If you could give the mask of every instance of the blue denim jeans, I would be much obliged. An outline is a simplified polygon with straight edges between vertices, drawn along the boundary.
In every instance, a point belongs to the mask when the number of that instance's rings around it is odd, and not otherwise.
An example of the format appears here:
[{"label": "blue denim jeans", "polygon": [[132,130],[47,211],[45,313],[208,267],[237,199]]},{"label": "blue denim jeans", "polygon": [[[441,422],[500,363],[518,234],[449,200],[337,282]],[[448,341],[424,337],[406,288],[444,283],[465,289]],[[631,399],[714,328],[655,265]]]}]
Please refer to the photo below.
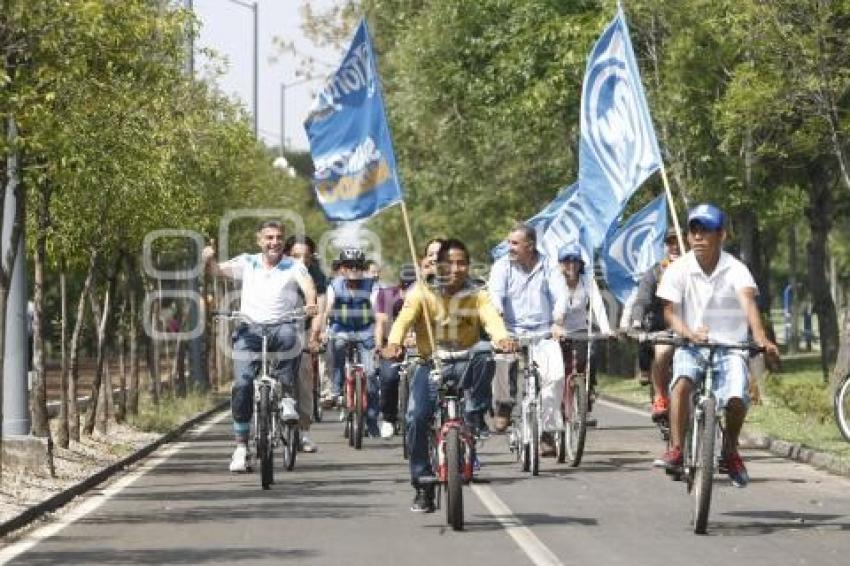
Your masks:
[{"label": "blue denim jeans", "polygon": [[[238,441],[246,441],[249,434],[250,424],[253,414],[253,382],[261,369],[263,326],[244,324],[238,327],[233,334],[234,375],[231,404],[234,430]],[[269,374],[280,382],[285,393],[295,396],[295,380],[297,376],[301,357],[302,343],[299,327],[296,323],[283,323],[270,327],[266,327],[268,368]]]},{"label": "blue denim jeans", "polygon": [[400,370],[398,364],[392,361],[386,360],[381,360],[379,367],[380,405],[380,409],[384,420],[393,423],[397,422],[398,414],[398,400],[400,377]]},{"label": "blue denim jeans", "polygon": [[[367,379],[367,404],[366,425],[370,435],[377,435],[377,419],[379,410],[378,403],[379,391],[378,378],[375,367],[373,353],[375,346],[374,337],[369,329],[368,333],[362,331],[351,334],[360,340],[357,346]],[[338,335],[333,338],[332,346],[334,365],[332,384],[332,391],[334,396],[342,395],[345,371],[348,340],[344,335]]]},{"label": "blue denim jeans", "polygon": [[[428,438],[432,416],[436,409],[436,388],[431,386],[429,376],[432,366],[432,361],[422,363],[415,368],[410,385],[410,390],[406,420],[408,445],[410,449],[409,459],[411,482],[414,487],[418,485],[418,479],[422,476],[433,475],[428,450]],[[445,364],[443,368],[443,378],[457,380],[462,390],[468,390],[470,394],[466,400],[465,414],[468,418],[477,413],[481,413],[489,407],[490,400],[480,393],[485,388],[489,390],[492,377],[492,357],[476,355],[469,361],[461,361]]]}]

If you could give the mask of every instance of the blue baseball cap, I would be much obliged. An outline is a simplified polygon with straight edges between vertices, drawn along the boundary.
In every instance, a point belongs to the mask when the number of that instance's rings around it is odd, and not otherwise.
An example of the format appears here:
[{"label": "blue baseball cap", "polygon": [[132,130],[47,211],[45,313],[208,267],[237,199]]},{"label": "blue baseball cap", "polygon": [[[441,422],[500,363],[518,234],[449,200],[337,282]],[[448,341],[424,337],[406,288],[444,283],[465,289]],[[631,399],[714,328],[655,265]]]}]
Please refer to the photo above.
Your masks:
[{"label": "blue baseball cap", "polygon": [[693,223],[698,223],[709,230],[718,231],[723,228],[725,220],[725,215],[719,208],[711,204],[700,204],[690,210],[688,216],[688,223],[689,227]]},{"label": "blue baseball cap", "polygon": [[584,264],[584,260],[583,260],[580,246],[576,242],[562,246],[558,251],[558,261],[563,262],[569,260],[575,260]]}]

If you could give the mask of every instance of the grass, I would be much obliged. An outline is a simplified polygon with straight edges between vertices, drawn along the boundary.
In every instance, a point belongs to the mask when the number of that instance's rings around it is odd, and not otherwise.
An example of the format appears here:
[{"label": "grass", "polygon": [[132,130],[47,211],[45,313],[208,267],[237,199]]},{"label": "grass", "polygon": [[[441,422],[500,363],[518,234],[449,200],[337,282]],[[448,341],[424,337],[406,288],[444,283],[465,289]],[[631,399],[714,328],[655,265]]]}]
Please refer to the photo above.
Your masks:
[{"label": "grass", "polygon": [[184,397],[179,397],[170,392],[162,392],[159,404],[154,405],[150,396],[145,396],[140,399],[139,414],[129,418],[128,423],[132,426],[143,431],[163,433],[169,432],[190,418],[203,411],[210,409],[222,400],[221,396],[211,392],[202,392],[191,388]]},{"label": "grass", "polygon": [[[763,434],[775,439],[783,440],[835,455],[850,462],[850,444],[843,439],[834,420],[829,386],[824,383],[818,354],[783,359],[782,370],[771,374],[761,385],[762,404],[751,406],[744,431]],[[633,379],[600,375],[599,380],[600,391],[609,396],[629,402],[649,405],[647,389]]]}]

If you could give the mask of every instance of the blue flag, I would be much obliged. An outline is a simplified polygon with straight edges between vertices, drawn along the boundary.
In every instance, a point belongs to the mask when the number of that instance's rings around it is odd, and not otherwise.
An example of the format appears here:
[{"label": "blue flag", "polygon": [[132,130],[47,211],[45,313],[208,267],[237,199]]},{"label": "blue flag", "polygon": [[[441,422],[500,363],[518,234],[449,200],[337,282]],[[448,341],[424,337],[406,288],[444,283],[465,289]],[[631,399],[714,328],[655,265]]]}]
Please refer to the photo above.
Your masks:
[{"label": "blue flag", "polygon": [[623,10],[618,7],[618,13],[594,45],[588,60],[582,94],[580,120],[581,134],[579,150],[579,179],[587,206],[587,217],[594,221],[588,225],[593,246],[601,245],[609,228],[620,214],[625,203],[644,180],[661,166],[662,161],[635,59]]},{"label": "blue flag", "polygon": [[318,201],[328,219],[334,221],[347,221],[370,217],[386,207],[401,201],[402,195],[389,129],[386,118],[376,63],[365,19],[358,26],[350,47],[339,68],[328,80],[316,97],[305,124],[315,169],[313,183]]},{"label": "blue flag", "polygon": [[[541,245],[544,234],[554,219],[558,216],[562,209],[574,197],[578,184],[575,183],[567,187],[563,188],[553,200],[537,213],[526,221],[527,224],[537,230],[538,251],[544,251]],[[505,255],[508,251],[508,242],[505,240],[493,248],[490,253],[494,261]]]},{"label": "blue flag", "polygon": [[586,265],[592,266],[593,250],[595,246],[591,238],[590,225],[584,188],[575,182],[568,190],[569,194],[565,198],[556,215],[548,224],[542,236],[538,238],[538,247],[553,261],[557,261],[559,249],[568,244],[577,243],[581,246]]},{"label": "blue flag", "polygon": [[642,275],[664,257],[664,242],[667,230],[667,203],[664,193],[632,216],[618,229],[609,234],[603,247],[602,255],[608,287],[621,303],[625,302],[631,292],[637,287]]}]

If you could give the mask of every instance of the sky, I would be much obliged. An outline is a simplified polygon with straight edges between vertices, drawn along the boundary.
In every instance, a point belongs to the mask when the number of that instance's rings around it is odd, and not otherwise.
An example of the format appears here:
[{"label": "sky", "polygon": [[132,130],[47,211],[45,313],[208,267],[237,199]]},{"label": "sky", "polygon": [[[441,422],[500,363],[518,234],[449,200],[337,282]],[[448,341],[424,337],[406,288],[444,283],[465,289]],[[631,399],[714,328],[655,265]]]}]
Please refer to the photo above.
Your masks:
[{"label": "sky", "polygon": [[[270,146],[280,146],[281,116],[281,84],[287,85],[303,80],[296,77],[297,59],[291,54],[280,56],[280,50],[273,42],[275,37],[294,42],[297,51],[336,66],[344,53],[330,49],[320,49],[306,38],[300,28],[301,20],[299,10],[305,0],[258,0],[259,12],[259,136]],[[205,77],[205,67],[209,67],[209,59],[198,53],[200,49],[212,49],[226,59],[226,72],[217,82],[222,91],[239,99],[250,112],[253,102],[253,14],[250,8],[251,0],[193,0],[194,10],[201,23],[200,35],[195,44],[196,59],[195,66],[197,76]],[[303,123],[315,92],[322,83],[318,80],[286,87],[285,126],[288,149],[309,149]],[[334,5],[339,0],[309,0],[315,12]],[[329,74],[333,69],[329,66],[322,69],[322,74]]]}]

